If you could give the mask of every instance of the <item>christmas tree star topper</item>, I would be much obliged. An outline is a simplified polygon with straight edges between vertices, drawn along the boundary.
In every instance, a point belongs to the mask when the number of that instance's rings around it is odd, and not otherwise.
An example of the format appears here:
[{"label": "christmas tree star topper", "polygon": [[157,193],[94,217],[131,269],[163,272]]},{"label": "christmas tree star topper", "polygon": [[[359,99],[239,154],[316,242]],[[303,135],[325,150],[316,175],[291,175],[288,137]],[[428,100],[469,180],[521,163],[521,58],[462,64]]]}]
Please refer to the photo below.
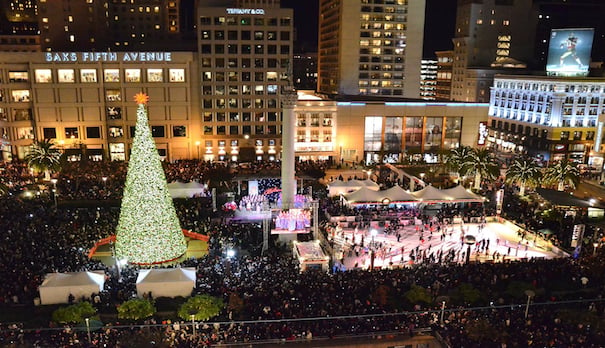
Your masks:
[{"label": "christmas tree star topper", "polygon": [[144,93],[140,92],[141,93],[137,93],[134,97],[135,102],[138,104],[147,104],[147,103],[149,100],[149,96]]}]

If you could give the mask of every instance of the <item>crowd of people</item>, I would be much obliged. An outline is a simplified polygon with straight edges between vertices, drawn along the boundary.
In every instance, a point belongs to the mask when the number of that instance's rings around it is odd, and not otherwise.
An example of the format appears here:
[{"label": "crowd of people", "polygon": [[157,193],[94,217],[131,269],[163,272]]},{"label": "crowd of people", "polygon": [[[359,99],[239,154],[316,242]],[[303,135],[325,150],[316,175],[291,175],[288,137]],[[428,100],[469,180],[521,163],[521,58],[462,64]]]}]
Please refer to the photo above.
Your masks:
[{"label": "crowd of people", "polygon": [[[190,322],[151,319],[133,326],[112,322],[92,332],[89,342],[86,330],[52,324],[34,328],[18,322],[0,324],[0,346],[29,347],[126,347],[149,346],[198,347],[222,344],[267,341],[310,340],[314,338],[386,333],[413,334],[417,328],[430,328],[452,347],[564,347],[597,347],[605,345],[604,331],[593,320],[603,318],[604,306],[601,295],[605,287],[604,270],[594,258],[580,259],[533,260],[492,264],[428,263],[405,268],[368,271],[358,270],[330,273],[310,271],[301,273],[295,259],[274,249],[261,256],[262,228],[259,224],[226,224],[209,213],[204,200],[174,202],[182,227],[210,235],[208,256],[184,260],[180,266],[196,268],[197,279],[194,294],[203,293],[222,298],[227,305],[214,324],[198,324],[195,336]],[[49,195],[27,200],[14,194],[0,199],[0,219],[3,233],[0,251],[0,307],[10,310],[31,307],[38,296],[38,288],[47,273],[90,270],[104,270],[107,276],[105,289],[94,302],[100,313],[115,313],[116,306],[136,295],[135,280],[138,269],[132,265],[118,271],[86,256],[93,243],[115,231],[119,211],[110,207],[76,208],[54,207]],[[75,164],[61,171],[59,187],[61,194],[73,193],[73,198],[99,199],[97,191],[113,192],[118,198],[126,171],[124,163],[98,163],[94,169],[79,169]],[[35,179],[23,164],[4,164],[3,178],[10,181],[15,189],[34,183]],[[167,177],[177,180],[195,179],[203,170],[194,168],[196,163],[186,162],[167,166]],[[525,297],[514,292],[514,284],[532,287],[536,295],[526,318]],[[227,244],[240,250],[236,257],[226,261],[222,252]],[[335,213],[347,213],[347,207],[322,203],[323,207]],[[440,318],[441,300],[446,298],[447,308],[442,322]],[[421,300],[411,295],[418,290],[429,299]],[[579,300],[568,307],[560,300]],[[362,219],[372,211],[358,212]]]}]

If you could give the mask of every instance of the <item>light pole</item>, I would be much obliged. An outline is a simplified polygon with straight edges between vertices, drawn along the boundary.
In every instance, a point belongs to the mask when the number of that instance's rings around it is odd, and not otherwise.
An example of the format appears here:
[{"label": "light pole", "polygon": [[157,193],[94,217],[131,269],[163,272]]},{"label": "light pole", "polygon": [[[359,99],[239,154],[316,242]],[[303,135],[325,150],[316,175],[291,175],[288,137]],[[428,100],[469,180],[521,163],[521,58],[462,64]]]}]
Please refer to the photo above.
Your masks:
[{"label": "light pole", "polygon": [[597,248],[599,247],[599,243],[595,242],[593,244],[594,249],[593,250],[593,257],[596,257]]},{"label": "light pole", "polygon": [[199,161],[200,157],[200,147],[201,143],[200,141],[196,141],[195,143],[197,150],[197,158]]},{"label": "light pole", "polygon": [[104,189],[106,189],[106,184],[108,177],[104,176],[102,178]]},{"label": "light pole", "polygon": [[195,316],[198,312],[197,310],[192,308],[192,309],[189,310],[190,317],[192,322],[192,330],[193,336],[191,337],[195,337],[196,335],[196,327]]},{"label": "light pole", "polygon": [[89,318],[85,318],[85,321],[87,330],[87,334],[89,343],[91,342],[90,323],[90,319]]},{"label": "light pole", "polygon": [[370,245],[370,271],[373,271],[374,269],[375,255],[375,244],[374,240],[376,235],[377,235],[377,230],[372,228],[370,232],[372,237]]},{"label": "light pole", "polygon": [[440,325],[443,326],[444,322],[444,314],[445,310],[446,302],[449,301],[449,297],[447,296],[440,296],[436,298],[437,302],[441,302],[440,319]]},{"label": "light pole", "polygon": [[55,208],[57,208],[58,204],[57,199],[57,188],[56,183],[57,185],[57,180],[58,179],[54,178],[50,180],[53,185],[53,188],[52,193],[53,191],[53,196]]},{"label": "light pole", "polygon": [[524,316],[526,320],[528,316],[529,307],[531,299],[531,298],[535,296],[535,292],[532,290],[528,290],[530,289],[524,291],[527,297],[527,302]]}]

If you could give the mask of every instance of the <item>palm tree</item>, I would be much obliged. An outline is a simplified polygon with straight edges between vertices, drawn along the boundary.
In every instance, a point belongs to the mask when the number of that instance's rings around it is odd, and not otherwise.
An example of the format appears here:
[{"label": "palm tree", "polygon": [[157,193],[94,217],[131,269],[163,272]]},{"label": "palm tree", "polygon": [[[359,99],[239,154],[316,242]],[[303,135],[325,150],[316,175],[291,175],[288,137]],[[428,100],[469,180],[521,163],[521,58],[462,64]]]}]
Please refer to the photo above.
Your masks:
[{"label": "palm tree", "polygon": [[542,174],[541,170],[533,159],[527,158],[521,158],[514,161],[506,171],[506,182],[510,184],[514,183],[518,183],[520,187],[519,195],[523,196],[525,192],[526,185],[536,185],[539,181]]},{"label": "palm tree", "polygon": [[573,189],[579,184],[580,178],[580,173],[578,168],[576,164],[566,159],[563,159],[547,167],[544,176],[544,182],[548,184],[557,184],[558,186],[557,191],[563,191],[566,184],[569,184]]},{"label": "palm tree", "polygon": [[50,173],[59,171],[61,167],[61,163],[60,160],[61,154],[60,150],[54,148],[54,143],[48,139],[39,141],[35,141],[32,145],[29,153],[25,156],[25,160],[30,168],[31,168],[38,172],[44,172],[44,180],[50,180]]},{"label": "palm tree", "polygon": [[499,176],[500,172],[500,167],[492,153],[488,149],[484,148],[485,149],[473,149],[465,159],[460,168],[460,173],[463,175],[475,175],[474,184],[474,189],[479,191],[482,178],[485,178],[489,180],[493,180]]},{"label": "palm tree", "polygon": [[474,150],[470,147],[466,146],[463,146],[453,149],[446,155],[444,159],[444,163],[448,169],[455,171],[460,176],[460,170],[462,166],[470,155],[470,153]]}]

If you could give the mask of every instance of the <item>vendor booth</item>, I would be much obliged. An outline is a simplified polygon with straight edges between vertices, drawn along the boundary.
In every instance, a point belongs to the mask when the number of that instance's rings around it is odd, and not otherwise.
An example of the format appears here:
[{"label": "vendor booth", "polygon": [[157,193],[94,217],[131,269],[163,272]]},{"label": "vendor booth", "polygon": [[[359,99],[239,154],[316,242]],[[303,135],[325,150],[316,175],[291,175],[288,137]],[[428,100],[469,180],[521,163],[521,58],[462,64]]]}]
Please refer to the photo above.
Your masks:
[{"label": "vendor booth", "polygon": [[49,273],[39,288],[40,298],[40,303],[44,305],[53,304],[59,304],[68,303],[70,295],[77,301],[83,298],[89,299],[93,293],[98,293],[102,291],[104,286],[105,275],[103,271],[89,271],[87,272]]},{"label": "vendor booth", "polygon": [[325,255],[322,248],[321,248],[319,240],[316,240],[308,242],[303,242],[293,241],[293,256],[298,260],[301,272],[308,270],[316,270],[329,271],[329,256]]},{"label": "vendor booth", "polygon": [[180,296],[185,297],[191,296],[192,291],[196,284],[196,275],[195,268],[192,267],[188,268],[176,268],[154,269],[148,269],[140,270],[136,282],[137,296],[142,297],[146,293],[151,293],[154,298],[161,297],[176,297]]}]

